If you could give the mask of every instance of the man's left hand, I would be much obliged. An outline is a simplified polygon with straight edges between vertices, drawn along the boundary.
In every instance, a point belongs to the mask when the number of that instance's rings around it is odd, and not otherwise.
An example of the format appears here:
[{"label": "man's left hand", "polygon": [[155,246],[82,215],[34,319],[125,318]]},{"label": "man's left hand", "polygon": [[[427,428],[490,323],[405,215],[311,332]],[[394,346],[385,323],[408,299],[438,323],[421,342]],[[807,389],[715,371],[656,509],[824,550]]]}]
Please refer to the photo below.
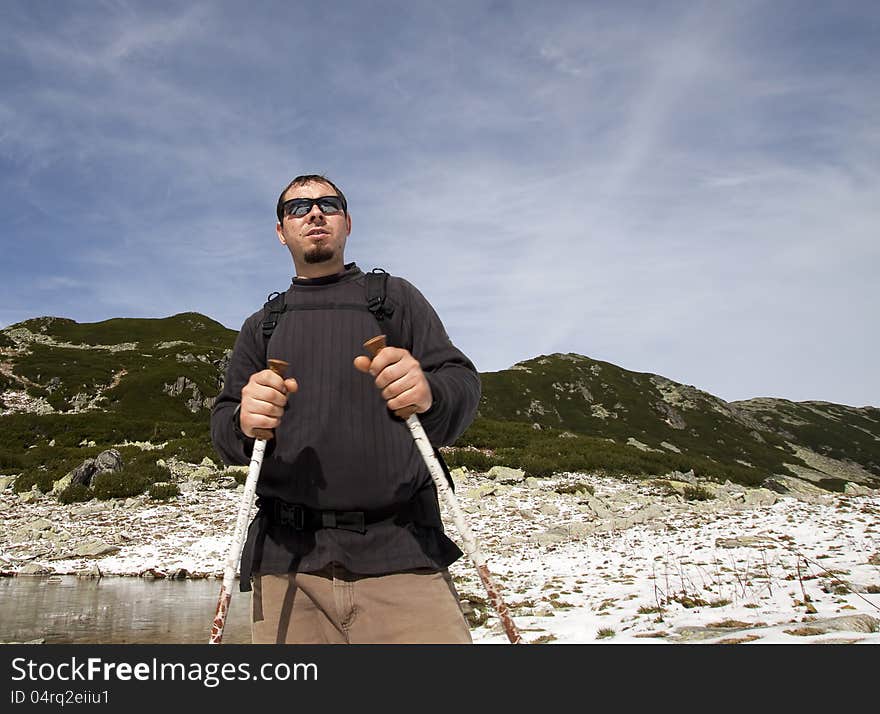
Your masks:
[{"label": "man's left hand", "polygon": [[392,347],[384,347],[372,360],[365,356],[357,356],[354,361],[355,368],[362,372],[371,374],[375,379],[375,383],[390,410],[398,417],[405,418],[414,413],[424,413],[431,407],[433,400],[431,388],[418,362],[407,349]]}]

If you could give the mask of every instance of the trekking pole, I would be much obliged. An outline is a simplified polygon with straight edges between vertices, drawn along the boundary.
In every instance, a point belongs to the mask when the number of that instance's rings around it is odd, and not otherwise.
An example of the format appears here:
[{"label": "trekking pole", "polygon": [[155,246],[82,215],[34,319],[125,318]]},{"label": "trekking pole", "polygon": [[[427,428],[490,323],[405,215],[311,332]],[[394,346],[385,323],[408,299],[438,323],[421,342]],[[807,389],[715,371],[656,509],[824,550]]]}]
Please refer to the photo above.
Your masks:
[{"label": "trekking pole", "polygon": [[[431,475],[438,492],[444,500],[451,514],[456,527],[464,543],[464,549],[473,562],[490,600],[498,615],[507,636],[511,644],[521,644],[521,636],[497,587],[491,577],[485,558],[454,493],[449,487],[444,473],[418,417],[413,410],[406,418],[406,423]],[[386,346],[386,335],[380,335],[365,342],[364,346],[371,354],[373,358]]]},{"label": "trekking pole", "polygon": [[[246,536],[246,528],[252,508],[257,484],[267,441],[274,437],[272,430],[266,429],[254,429],[256,439],[232,537],[225,563],[224,577],[210,634],[209,644],[221,644],[233,588],[235,576]],[[282,360],[268,359],[269,368],[283,378],[288,363]]]}]

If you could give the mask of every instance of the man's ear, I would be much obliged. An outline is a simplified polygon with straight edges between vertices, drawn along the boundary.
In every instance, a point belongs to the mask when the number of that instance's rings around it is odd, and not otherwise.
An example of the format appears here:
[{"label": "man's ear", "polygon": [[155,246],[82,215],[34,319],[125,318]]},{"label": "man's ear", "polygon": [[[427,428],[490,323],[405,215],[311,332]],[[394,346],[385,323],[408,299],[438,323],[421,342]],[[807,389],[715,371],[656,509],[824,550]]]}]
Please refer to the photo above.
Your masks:
[{"label": "man's ear", "polygon": [[276,233],[281,244],[286,246],[286,240],[283,234],[281,224],[277,222],[276,227]]},{"label": "man's ear", "polygon": [[345,235],[350,235],[352,225],[350,213],[346,212],[346,218],[347,234]]}]

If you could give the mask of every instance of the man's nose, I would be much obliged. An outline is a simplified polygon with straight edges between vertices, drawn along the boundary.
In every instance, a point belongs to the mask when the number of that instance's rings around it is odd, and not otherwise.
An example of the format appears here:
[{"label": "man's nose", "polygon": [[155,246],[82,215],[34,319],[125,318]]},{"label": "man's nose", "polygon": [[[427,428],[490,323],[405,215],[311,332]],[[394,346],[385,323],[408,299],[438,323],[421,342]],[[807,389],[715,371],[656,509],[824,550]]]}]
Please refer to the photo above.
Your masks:
[{"label": "man's nose", "polygon": [[325,214],[322,212],[317,203],[315,203],[307,215],[310,222],[321,221],[325,220]]}]

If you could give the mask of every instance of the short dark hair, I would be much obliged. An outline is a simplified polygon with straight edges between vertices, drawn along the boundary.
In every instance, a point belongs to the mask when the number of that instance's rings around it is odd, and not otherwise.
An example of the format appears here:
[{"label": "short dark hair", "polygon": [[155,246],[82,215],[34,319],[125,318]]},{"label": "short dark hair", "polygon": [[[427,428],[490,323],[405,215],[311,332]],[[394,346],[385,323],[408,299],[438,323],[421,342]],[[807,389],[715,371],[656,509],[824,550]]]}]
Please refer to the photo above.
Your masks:
[{"label": "short dark hair", "polygon": [[285,194],[291,187],[305,185],[311,183],[323,183],[332,187],[342,202],[343,210],[347,215],[347,201],[342,191],[329,179],[322,175],[301,175],[293,179],[282,191],[277,202],[276,213],[279,223],[282,223],[282,212]]}]

